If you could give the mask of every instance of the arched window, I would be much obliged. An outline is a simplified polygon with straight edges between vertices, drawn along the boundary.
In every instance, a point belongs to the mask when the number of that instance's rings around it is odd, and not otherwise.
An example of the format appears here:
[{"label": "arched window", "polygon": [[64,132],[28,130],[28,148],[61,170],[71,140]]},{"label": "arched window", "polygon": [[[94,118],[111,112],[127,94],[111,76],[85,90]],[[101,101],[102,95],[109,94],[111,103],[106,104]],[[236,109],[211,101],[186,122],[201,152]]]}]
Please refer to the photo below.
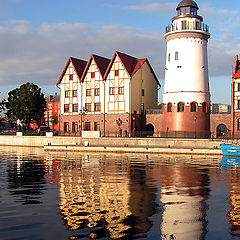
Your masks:
[{"label": "arched window", "polygon": [[177,50],[175,53],[175,60],[179,60],[179,52]]},{"label": "arched window", "polygon": [[197,106],[195,102],[192,102],[190,106],[191,106],[191,112],[196,112],[196,110]]},{"label": "arched window", "polygon": [[179,102],[177,106],[178,113],[179,112],[184,112],[184,103],[183,102]]},{"label": "arched window", "polygon": [[202,104],[202,112],[207,112],[207,104],[208,103],[204,102]]},{"label": "arched window", "polygon": [[168,103],[167,106],[167,112],[172,112],[172,103]]},{"label": "arched window", "polygon": [[168,62],[170,62],[170,52],[168,55]]}]

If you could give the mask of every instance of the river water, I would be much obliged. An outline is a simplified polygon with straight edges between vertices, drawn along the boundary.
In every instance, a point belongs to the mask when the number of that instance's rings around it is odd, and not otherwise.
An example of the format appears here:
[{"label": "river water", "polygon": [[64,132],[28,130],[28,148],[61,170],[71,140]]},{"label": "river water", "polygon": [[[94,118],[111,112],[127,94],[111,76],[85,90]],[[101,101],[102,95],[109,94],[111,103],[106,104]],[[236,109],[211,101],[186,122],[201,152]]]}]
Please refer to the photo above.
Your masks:
[{"label": "river water", "polygon": [[41,149],[33,148],[0,147],[0,240],[25,239],[33,240],[52,239],[179,239],[183,240],[202,239],[240,239],[240,168],[238,159],[203,156],[177,155],[90,154],[63,152],[45,152]]}]

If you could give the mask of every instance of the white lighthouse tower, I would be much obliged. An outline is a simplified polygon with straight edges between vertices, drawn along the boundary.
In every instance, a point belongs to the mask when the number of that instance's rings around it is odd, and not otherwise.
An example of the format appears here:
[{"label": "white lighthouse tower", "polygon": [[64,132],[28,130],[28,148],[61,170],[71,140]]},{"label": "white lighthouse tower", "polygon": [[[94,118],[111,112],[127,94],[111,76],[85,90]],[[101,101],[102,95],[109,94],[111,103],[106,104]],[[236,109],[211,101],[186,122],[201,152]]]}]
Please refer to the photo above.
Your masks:
[{"label": "white lighthouse tower", "polygon": [[172,18],[172,24],[168,25],[164,37],[167,43],[166,65],[165,72],[165,82],[163,98],[163,117],[162,134],[167,136],[186,137],[199,137],[203,138],[209,136],[210,126],[210,115],[209,111],[210,101],[208,70],[207,43],[210,36],[208,26],[203,23],[203,18],[197,14],[199,8],[195,1],[189,0],[182,0],[177,7],[177,16]]}]

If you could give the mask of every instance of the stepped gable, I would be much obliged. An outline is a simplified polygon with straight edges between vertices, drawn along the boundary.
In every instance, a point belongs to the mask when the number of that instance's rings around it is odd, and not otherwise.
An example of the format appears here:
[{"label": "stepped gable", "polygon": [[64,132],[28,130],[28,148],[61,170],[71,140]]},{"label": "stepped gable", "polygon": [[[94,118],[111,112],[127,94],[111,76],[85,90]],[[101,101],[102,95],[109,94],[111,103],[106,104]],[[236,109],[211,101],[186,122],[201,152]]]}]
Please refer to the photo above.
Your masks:
[{"label": "stepped gable", "polygon": [[102,77],[102,79],[104,79],[104,75],[107,69],[110,62],[110,59],[103,57],[93,54],[92,53],[88,61],[84,71],[82,75],[81,81],[83,81],[88,70],[92,60],[94,60],[94,61],[96,64],[99,70]]},{"label": "stepped gable", "polygon": [[62,78],[63,78],[70,63],[71,62],[76,72],[79,79],[80,80],[84,71],[85,68],[87,64],[87,61],[86,61],[79,59],[71,57],[69,57],[66,64],[65,65],[65,66],[58,80],[56,85],[60,84],[62,80]]},{"label": "stepped gable", "polygon": [[238,60],[238,55],[236,55],[235,58],[234,66],[232,78],[236,78],[234,79],[239,78],[240,78],[240,60]]}]

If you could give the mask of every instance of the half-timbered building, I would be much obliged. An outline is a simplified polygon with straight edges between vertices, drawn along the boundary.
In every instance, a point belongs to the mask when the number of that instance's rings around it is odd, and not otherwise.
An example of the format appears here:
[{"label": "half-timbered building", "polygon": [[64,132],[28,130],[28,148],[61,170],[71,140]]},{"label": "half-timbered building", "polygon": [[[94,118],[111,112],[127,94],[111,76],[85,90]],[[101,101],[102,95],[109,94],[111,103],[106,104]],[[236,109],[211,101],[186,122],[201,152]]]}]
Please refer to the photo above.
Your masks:
[{"label": "half-timbered building", "polygon": [[57,83],[60,89],[61,109],[61,122],[60,127],[61,131],[68,134],[75,133],[80,133],[83,131],[100,131],[102,136],[106,136],[121,135],[128,136],[131,131],[140,131],[145,130],[145,110],[150,109],[157,108],[157,92],[160,85],[156,76],[149,62],[146,58],[140,59],[116,51],[111,60],[103,57],[92,54],[87,62],[82,60],[69,58],[61,75]]}]

